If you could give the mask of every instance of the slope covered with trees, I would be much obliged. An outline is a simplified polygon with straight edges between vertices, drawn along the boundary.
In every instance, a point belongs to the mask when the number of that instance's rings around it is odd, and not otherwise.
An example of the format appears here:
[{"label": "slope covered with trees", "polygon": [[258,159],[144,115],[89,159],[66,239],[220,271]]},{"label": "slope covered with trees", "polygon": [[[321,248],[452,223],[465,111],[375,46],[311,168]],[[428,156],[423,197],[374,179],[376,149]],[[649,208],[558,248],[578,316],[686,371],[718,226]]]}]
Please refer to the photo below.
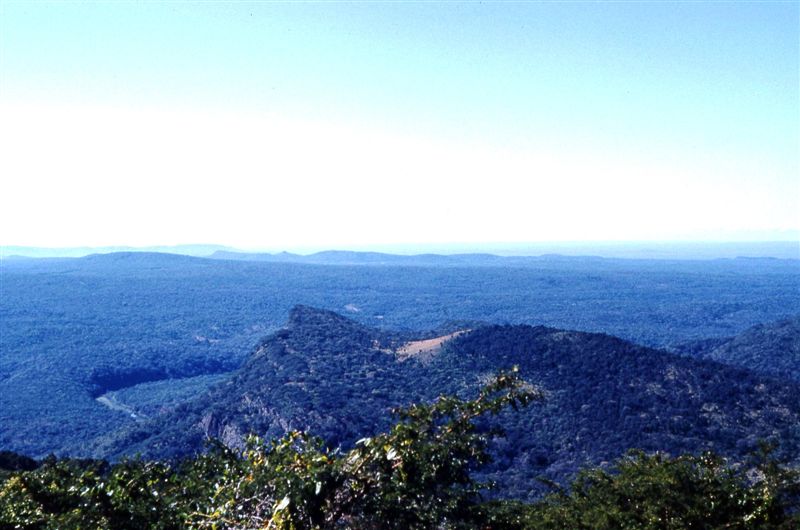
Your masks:
[{"label": "slope covered with trees", "polygon": [[[732,336],[755,324],[800,314],[800,260],[748,260],[680,261],[547,257],[518,260],[479,255],[456,260],[433,256],[426,262],[437,266],[412,266],[408,263],[335,266],[287,263],[236,262],[151,253],[119,253],[75,259],[0,261],[0,447],[40,457],[51,453],[87,456],[86,443],[141,420],[108,408],[103,398],[147,404],[141,411],[148,417],[203,391],[220,375],[239,369],[260,338],[280,328],[292,306],[301,303],[343,312],[365,326],[421,333],[452,320],[540,325],[603,332],[655,348],[699,338]],[[371,256],[355,256],[367,263]]]},{"label": "slope covered with trees", "polygon": [[349,448],[359,438],[388,428],[389,410],[411,400],[430,401],[440,394],[463,395],[495,371],[517,365],[522,376],[544,392],[542,404],[500,419],[508,435],[493,446],[494,462],[481,473],[501,483],[506,495],[530,499],[542,492],[536,486],[538,476],[564,482],[583,466],[608,462],[632,447],[675,454],[713,450],[727,457],[742,458],[757,447],[760,438],[778,442],[785,454],[800,454],[800,385],[781,382],[710,361],[697,360],[635,345],[608,335],[566,331],[545,327],[484,325],[453,336],[427,355],[398,356],[411,337],[368,327],[328,311],[298,305],[291,313],[285,328],[262,340],[240,371],[199,398],[176,407],[173,411],[105,438],[95,448],[96,454],[120,456],[138,453],[154,457],[177,457],[199,450],[206,438],[217,438],[234,447],[242,447],[249,432],[273,439],[293,430],[308,431],[321,437],[329,447]]},{"label": "slope covered with trees", "polygon": [[135,460],[110,466],[102,461],[47,460],[37,471],[16,471],[0,482],[0,528],[93,528],[102,529],[255,528],[296,529],[370,528],[403,529],[457,528],[512,529],[680,529],[689,528],[790,529],[798,522],[799,476],[768,457],[737,469],[715,455],[668,457],[637,452],[616,461],[612,469],[585,469],[571,486],[532,504],[502,501],[486,502],[473,472],[490,459],[487,448],[492,439],[477,420],[511,406],[516,409],[541,396],[513,372],[497,375],[471,400],[444,396],[431,405],[416,404],[397,412],[397,422],[386,431],[360,440],[349,452],[327,450],[320,441],[296,431],[268,444],[252,437],[240,452],[215,443],[207,453],[175,465]]},{"label": "slope covered with trees", "polygon": [[792,318],[758,325],[748,329],[740,334],[730,338],[709,339],[680,345],[673,350],[679,353],[712,360],[731,365],[748,368],[756,372],[778,378],[785,378],[800,382],[800,316]]}]

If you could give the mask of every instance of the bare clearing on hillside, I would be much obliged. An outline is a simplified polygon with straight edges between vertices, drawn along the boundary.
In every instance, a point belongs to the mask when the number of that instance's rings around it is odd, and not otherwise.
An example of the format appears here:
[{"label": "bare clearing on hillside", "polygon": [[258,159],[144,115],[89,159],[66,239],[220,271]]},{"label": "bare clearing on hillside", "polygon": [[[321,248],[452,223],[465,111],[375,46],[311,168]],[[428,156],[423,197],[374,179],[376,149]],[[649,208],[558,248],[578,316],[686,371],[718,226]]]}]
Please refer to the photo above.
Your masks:
[{"label": "bare clearing on hillside", "polygon": [[395,352],[399,361],[403,362],[413,357],[423,363],[429,362],[435,354],[439,352],[446,341],[457,337],[471,330],[461,330],[453,333],[434,338],[408,342],[398,348]]}]

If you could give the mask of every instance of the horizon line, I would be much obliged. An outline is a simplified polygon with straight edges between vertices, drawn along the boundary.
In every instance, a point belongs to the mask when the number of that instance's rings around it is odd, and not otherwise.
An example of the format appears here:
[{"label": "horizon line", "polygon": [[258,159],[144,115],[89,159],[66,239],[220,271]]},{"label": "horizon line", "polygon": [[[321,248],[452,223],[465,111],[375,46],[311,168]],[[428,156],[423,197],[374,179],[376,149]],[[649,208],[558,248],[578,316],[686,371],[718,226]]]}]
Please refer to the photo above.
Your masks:
[{"label": "horizon line", "polygon": [[190,243],[170,245],[148,245],[144,246],[116,245],[48,247],[19,245],[0,245],[0,258],[18,257],[25,258],[78,258],[96,254],[151,252],[182,255],[204,258],[212,258],[219,252],[244,255],[278,256],[288,254],[302,258],[328,252],[372,253],[410,257],[424,255],[454,256],[469,254],[482,254],[500,257],[541,257],[551,255],[558,255],[566,257],[597,257],[614,259],[699,260],[734,258],[768,258],[800,260],[800,240],[646,240],[642,241],[620,240],[605,241],[554,241],[467,243],[423,243],[413,244],[395,243],[364,245],[347,245],[244,248],[212,243]]}]

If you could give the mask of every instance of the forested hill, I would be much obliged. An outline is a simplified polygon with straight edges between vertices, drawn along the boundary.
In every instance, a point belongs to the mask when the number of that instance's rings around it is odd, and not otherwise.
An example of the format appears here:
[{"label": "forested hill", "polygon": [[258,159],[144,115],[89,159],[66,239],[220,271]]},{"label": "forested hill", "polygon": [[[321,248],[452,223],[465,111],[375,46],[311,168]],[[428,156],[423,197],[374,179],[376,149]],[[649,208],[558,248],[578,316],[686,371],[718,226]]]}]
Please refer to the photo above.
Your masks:
[{"label": "forested hill", "polygon": [[533,495],[537,475],[562,480],[582,465],[610,460],[632,447],[678,453],[713,449],[728,456],[743,457],[761,437],[779,441],[784,452],[797,455],[800,444],[800,385],[782,383],[744,370],[642,347],[612,336],[521,325],[486,325],[452,334],[439,341],[426,334],[425,341],[409,342],[409,337],[373,329],[331,312],[300,306],[293,310],[285,327],[261,341],[239,372],[203,396],[181,406],[165,416],[138,425],[97,447],[98,454],[118,456],[140,452],[149,456],[173,456],[200,449],[205,438],[214,436],[236,446],[249,431],[273,437],[292,429],[310,430],[335,446],[349,444],[388,425],[387,411],[394,406],[447,393],[461,394],[473,389],[495,371],[518,364],[522,377],[542,389],[546,400],[521,412],[502,418],[509,435],[495,444],[495,461],[487,473],[500,481],[507,493],[518,496]]},{"label": "forested hill", "polygon": [[710,339],[692,342],[676,347],[675,352],[718,361],[727,364],[751,369],[756,372],[778,378],[785,378],[800,382],[800,316],[771,323],[757,325],[734,337],[723,339]]},{"label": "forested hill", "polygon": [[[725,260],[668,262],[657,260],[605,260],[597,258],[532,258],[526,266],[412,266],[408,265],[354,266],[220,260],[151,253],[119,253],[68,259],[0,260],[0,447],[41,458],[50,453],[86,457],[89,442],[196,395],[240,367],[258,340],[281,327],[293,305],[302,304],[343,312],[364,326],[392,330],[429,330],[449,321],[476,321],[538,325],[607,333],[647,346],[664,347],[698,339],[734,336],[751,326],[800,314],[800,260]],[[137,419],[121,412],[117,405],[139,407]]]},{"label": "forested hill", "polygon": [[139,452],[149,456],[176,456],[201,448],[204,440],[212,436],[234,445],[240,444],[247,433],[256,432],[266,437],[277,437],[292,429],[309,430],[333,444],[350,442],[387,424],[389,408],[419,396],[416,385],[410,384],[408,367],[398,363],[391,349],[403,339],[363,325],[332,312],[298,305],[291,311],[285,327],[261,341],[236,374],[197,399],[178,407],[173,413],[149,423],[136,426],[133,432],[100,448],[99,455]]}]

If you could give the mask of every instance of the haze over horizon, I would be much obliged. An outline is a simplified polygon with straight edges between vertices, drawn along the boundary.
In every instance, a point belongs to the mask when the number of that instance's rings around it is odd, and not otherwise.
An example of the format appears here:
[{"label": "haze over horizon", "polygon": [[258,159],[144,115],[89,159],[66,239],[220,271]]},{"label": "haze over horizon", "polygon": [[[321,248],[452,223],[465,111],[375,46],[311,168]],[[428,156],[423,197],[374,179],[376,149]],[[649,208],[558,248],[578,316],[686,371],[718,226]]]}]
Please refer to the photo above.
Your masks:
[{"label": "haze over horizon", "polygon": [[399,3],[145,2],[5,2],[0,3],[0,174],[5,175],[0,213],[0,244],[46,247],[175,245],[191,241],[213,241],[243,249],[313,249],[459,245],[508,245],[510,241],[564,242],[797,241],[800,228],[800,56],[798,40],[800,8],[796,2],[520,3],[431,2]]},{"label": "haze over horizon", "polygon": [[356,263],[374,253],[398,257],[460,256],[468,262],[470,255],[491,255],[503,257],[546,257],[550,256],[666,260],[709,260],[739,258],[770,258],[800,260],[800,241],[781,241],[719,242],[698,241],[640,242],[599,241],[589,242],[521,242],[487,243],[462,243],[411,245],[395,244],[337,247],[240,248],[225,245],[205,244],[164,245],[158,246],[42,247],[0,245],[0,260],[17,257],[42,258],[75,258],[98,254],[137,252],[152,252],[227,259],[239,258],[261,260],[270,255],[279,260],[288,259],[304,262],[305,258],[316,258],[319,263],[337,264],[342,259]]}]

